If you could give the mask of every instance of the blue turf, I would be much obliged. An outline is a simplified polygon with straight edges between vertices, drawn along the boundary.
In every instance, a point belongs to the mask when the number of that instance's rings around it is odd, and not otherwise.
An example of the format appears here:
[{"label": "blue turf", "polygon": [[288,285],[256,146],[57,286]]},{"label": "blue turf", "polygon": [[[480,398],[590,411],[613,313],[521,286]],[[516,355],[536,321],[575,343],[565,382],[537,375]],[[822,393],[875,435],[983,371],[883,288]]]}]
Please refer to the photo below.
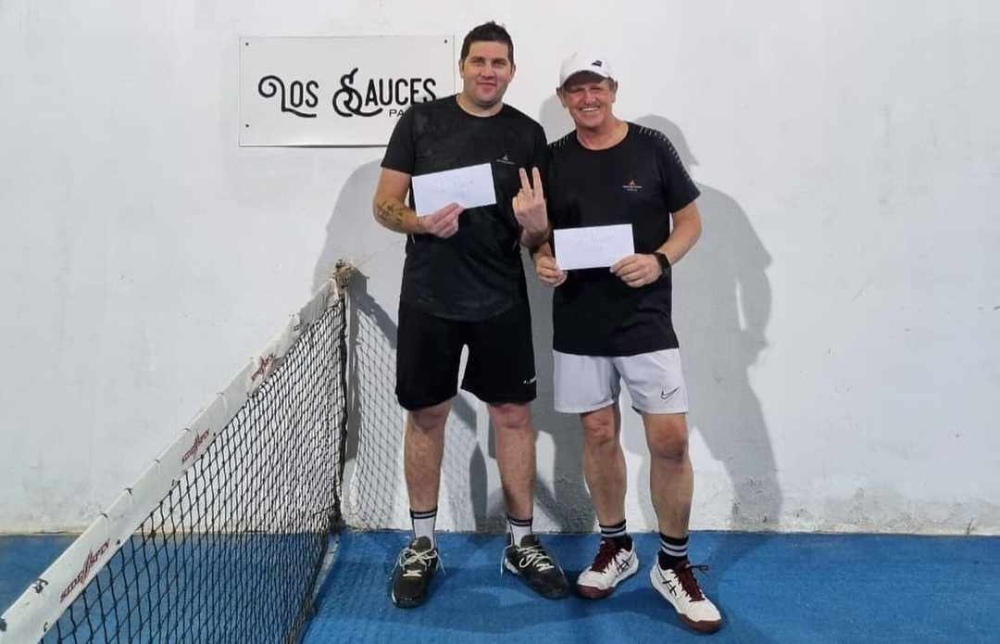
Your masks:
[{"label": "blue turf", "polygon": [[0,537],[0,613],[20,597],[27,587],[76,539],[76,535],[41,535],[27,536],[12,535]]},{"label": "blue turf", "polygon": [[[845,535],[779,535],[703,532],[692,536],[692,560],[713,567],[702,579],[705,590],[721,606],[726,622],[722,631],[709,638],[719,642],[1000,642],[1000,538]],[[538,598],[509,573],[500,578],[499,558],[505,540],[499,535],[441,534],[440,543],[446,571],[435,579],[430,600],[421,608],[404,611],[393,607],[388,597],[389,578],[396,554],[407,539],[406,533],[382,532],[341,534],[338,557],[327,580],[304,642],[428,642],[432,641],[549,643],[554,642],[692,642],[705,637],[687,632],[661,598],[649,586],[647,574],[658,543],[655,534],[636,535],[642,566],[640,572],[605,601],[589,601],[572,597],[558,602]],[[73,539],[72,536],[0,537],[0,611],[7,607]],[[544,539],[572,575],[586,565],[596,546],[595,535],[545,535]]]},{"label": "blue turf", "polygon": [[[710,638],[719,642],[984,642],[1000,640],[1000,539],[885,536],[772,535],[712,532],[694,534],[691,559],[713,567],[701,585],[722,609],[726,622],[723,630]],[[393,560],[408,536],[400,533],[349,533],[342,536],[340,552],[305,640],[309,644],[338,641],[475,642],[611,642],[694,641],[706,637],[688,632],[678,621],[670,608],[650,587],[647,574],[659,541],[654,534],[637,535],[642,570],[608,599],[594,602],[573,597],[558,602],[537,598],[510,573],[499,578],[499,560],[504,538],[493,535],[443,534],[439,543],[447,573],[436,577],[429,602],[416,610],[401,610],[392,606],[387,593]],[[586,566],[596,547],[595,536],[557,535],[545,539],[571,575]]]}]

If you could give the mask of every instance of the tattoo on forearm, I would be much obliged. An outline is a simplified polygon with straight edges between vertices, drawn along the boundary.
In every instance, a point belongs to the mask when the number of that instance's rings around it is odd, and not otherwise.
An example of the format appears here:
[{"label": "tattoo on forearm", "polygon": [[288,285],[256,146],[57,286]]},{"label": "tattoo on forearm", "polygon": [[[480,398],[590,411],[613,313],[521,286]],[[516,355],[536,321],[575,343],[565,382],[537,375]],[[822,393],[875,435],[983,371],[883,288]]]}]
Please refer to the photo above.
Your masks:
[{"label": "tattoo on forearm", "polygon": [[400,205],[389,200],[385,200],[377,204],[376,212],[379,220],[383,225],[392,230],[399,232],[405,232],[404,227],[406,209]]}]

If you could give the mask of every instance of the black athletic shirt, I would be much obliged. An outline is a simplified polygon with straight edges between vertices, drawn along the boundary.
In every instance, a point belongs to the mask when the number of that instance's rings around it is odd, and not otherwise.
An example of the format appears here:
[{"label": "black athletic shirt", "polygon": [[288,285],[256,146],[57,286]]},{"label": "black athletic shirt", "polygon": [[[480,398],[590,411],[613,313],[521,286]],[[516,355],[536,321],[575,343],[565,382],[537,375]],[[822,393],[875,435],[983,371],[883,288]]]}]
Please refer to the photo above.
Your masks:
[{"label": "black athletic shirt", "polygon": [[[574,131],[552,144],[548,183],[548,211],[554,228],[570,228],[628,223],[632,225],[635,251],[640,254],[651,253],[661,246],[670,235],[670,215],[691,203],[700,193],[687,173],[669,139],[661,132],[630,123],[626,138],[612,148],[596,151],[588,150],[581,145]],[[632,289],[605,268],[571,270],[565,283],[555,290],[553,302],[554,349],[563,353],[604,356],[625,356],[679,347],[671,321],[671,281],[669,272],[655,283]],[[557,245],[554,250],[558,264],[559,249]]]},{"label": "black athletic shirt", "polygon": [[547,170],[548,152],[544,132],[539,124],[507,104],[493,117],[478,117],[468,114],[458,106],[456,95],[437,100],[413,105],[400,118],[389,141],[382,166],[414,176],[485,163],[491,163],[497,200],[497,205],[467,209],[460,215],[458,232],[450,238],[442,239],[429,235],[410,235],[407,241],[401,293],[401,300],[435,316],[459,320],[483,320],[504,312],[517,302],[527,302],[519,244],[520,228],[513,214],[512,199],[520,189],[519,168],[538,167],[544,176]]}]

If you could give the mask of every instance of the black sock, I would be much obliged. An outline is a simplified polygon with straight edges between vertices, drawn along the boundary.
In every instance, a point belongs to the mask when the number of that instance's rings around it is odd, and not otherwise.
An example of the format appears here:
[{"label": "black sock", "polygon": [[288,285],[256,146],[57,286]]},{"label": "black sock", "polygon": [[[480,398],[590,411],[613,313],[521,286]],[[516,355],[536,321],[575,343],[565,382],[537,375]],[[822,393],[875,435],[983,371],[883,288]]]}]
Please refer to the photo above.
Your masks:
[{"label": "black sock", "polygon": [[658,562],[661,569],[673,568],[678,564],[687,559],[688,536],[681,539],[668,536],[660,532],[660,549],[658,555]]},{"label": "black sock", "polygon": [[627,534],[626,527],[626,521],[624,520],[619,523],[612,525],[607,525],[599,524],[602,539],[612,540],[618,546],[627,549],[631,549],[632,543],[631,537]]}]

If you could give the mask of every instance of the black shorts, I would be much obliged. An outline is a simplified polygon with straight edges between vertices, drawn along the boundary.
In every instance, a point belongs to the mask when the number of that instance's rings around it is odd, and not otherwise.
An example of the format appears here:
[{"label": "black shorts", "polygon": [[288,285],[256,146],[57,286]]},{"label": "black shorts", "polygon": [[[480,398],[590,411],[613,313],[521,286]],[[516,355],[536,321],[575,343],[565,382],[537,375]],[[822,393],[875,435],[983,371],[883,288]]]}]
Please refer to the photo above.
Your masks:
[{"label": "black shorts", "polygon": [[401,406],[408,410],[423,409],[451,399],[457,394],[457,384],[462,348],[468,344],[469,355],[461,387],[488,404],[515,403],[528,403],[536,398],[536,383],[530,314],[527,302],[516,304],[504,313],[482,321],[456,321],[433,316],[401,301],[399,311],[397,346],[396,395]]}]

